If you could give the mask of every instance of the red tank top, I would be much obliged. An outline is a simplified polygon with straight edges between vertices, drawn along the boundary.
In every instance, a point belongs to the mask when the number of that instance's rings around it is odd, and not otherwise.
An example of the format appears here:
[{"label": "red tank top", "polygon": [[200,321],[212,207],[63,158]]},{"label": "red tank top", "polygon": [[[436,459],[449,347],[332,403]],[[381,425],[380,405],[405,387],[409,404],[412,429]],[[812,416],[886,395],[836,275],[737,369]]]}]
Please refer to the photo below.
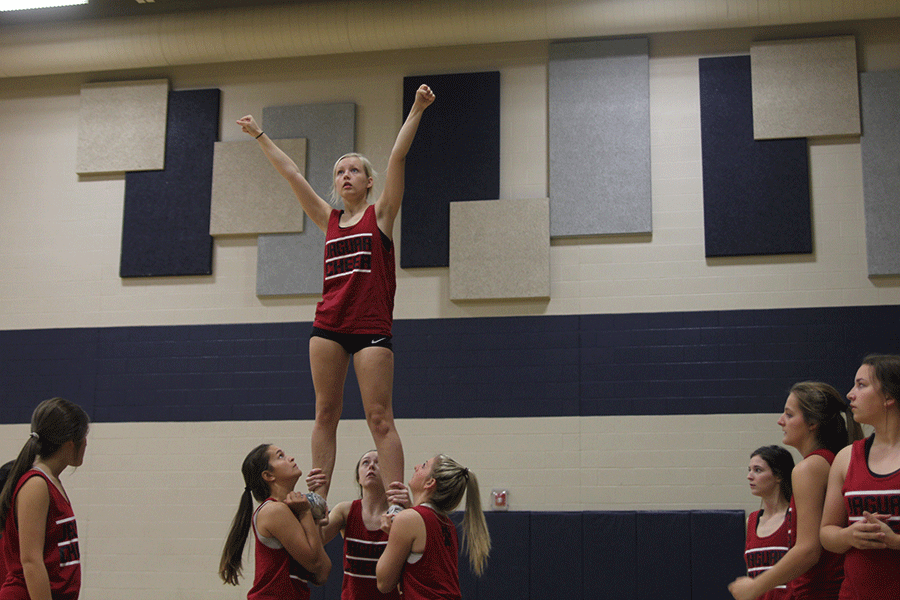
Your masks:
[{"label": "red tank top", "polygon": [[408,562],[404,567],[401,583],[404,600],[460,600],[461,596],[459,585],[458,564],[458,540],[455,526],[449,518],[443,515],[439,515],[429,507],[420,505],[412,508],[423,517],[426,529],[426,544],[425,549],[419,560],[413,563]]},{"label": "red tank top", "polygon": [[323,299],[317,304],[314,326],[339,333],[391,336],[392,316],[396,286],[393,242],[378,229],[374,206],[368,205],[359,223],[343,229],[339,224],[342,211],[332,209],[327,226],[324,259]]},{"label": "red tank top", "polygon": [[399,599],[399,593],[396,588],[387,594],[383,594],[378,591],[375,571],[378,558],[382,555],[387,543],[388,535],[382,530],[367,530],[362,515],[362,500],[356,500],[351,504],[344,530],[344,574],[342,586],[341,600]]},{"label": "red tank top", "polygon": [[[876,475],[869,470],[867,460],[869,449],[874,439],[874,435],[867,439],[853,442],[846,478],[842,490],[849,524],[862,519],[863,511],[890,515],[889,525],[895,532],[900,533],[900,470],[887,475]],[[841,599],[858,600],[900,598],[900,551],[888,549],[863,550],[852,548],[845,555],[845,581],[841,593]]]},{"label": "red tank top", "polygon": [[[839,595],[843,577],[843,555],[830,552],[823,549],[818,562],[806,572],[790,582],[791,600],[836,600]],[[792,496],[790,507],[790,547],[794,546],[796,542],[797,513],[794,499]],[[822,456],[831,466],[835,456],[832,452],[826,449],[820,449],[813,452],[808,456],[817,455]]]},{"label": "red tank top", "polygon": [[307,583],[310,575],[299,563],[295,561],[279,542],[273,538],[261,538],[257,530],[256,521],[260,509],[273,499],[269,498],[258,507],[254,513],[251,521],[255,539],[255,572],[254,583],[248,594],[248,600],[309,600],[310,593]]},{"label": "red tank top", "polygon": [[46,524],[44,555],[44,562],[49,578],[53,600],[74,600],[78,598],[81,580],[81,572],[79,542],[75,518],[71,505],[61,492],[41,470],[35,468],[26,472],[19,480],[14,491],[10,512],[7,516],[3,538],[3,544],[6,566],[8,571],[6,581],[0,589],[0,600],[25,600],[29,598],[26,587],[21,563],[20,550],[15,514],[15,503],[18,492],[27,480],[36,476],[43,478],[49,490],[50,498]]},{"label": "red tank top", "polygon": [[[745,556],[745,560],[749,577],[754,578],[766,571],[781,559],[788,551],[790,544],[789,533],[790,523],[787,513],[779,528],[770,535],[763,537],[757,536],[757,529],[759,514],[763,511],[754,511],[748,519]],[[787,585],[781,585],[761,596],[759,600],[785,600],[790,597]]]}]

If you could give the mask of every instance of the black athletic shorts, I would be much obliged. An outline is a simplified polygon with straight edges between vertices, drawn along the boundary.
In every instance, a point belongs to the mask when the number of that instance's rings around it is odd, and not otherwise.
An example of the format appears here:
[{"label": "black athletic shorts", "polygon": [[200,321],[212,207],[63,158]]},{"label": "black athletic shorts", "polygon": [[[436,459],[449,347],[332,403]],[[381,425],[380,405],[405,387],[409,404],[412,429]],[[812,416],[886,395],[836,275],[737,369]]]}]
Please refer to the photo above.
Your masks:
[{"label": "black athletic shorts", "polygon": [[339,343],[345,350],[348,354],[352,355],[365,348],[372,347],[381,347],[386,348],[392,351],[392,337],[374,334],[356,334],[340,333],[327,330],[313,326],[310,337],[319,337]]}]

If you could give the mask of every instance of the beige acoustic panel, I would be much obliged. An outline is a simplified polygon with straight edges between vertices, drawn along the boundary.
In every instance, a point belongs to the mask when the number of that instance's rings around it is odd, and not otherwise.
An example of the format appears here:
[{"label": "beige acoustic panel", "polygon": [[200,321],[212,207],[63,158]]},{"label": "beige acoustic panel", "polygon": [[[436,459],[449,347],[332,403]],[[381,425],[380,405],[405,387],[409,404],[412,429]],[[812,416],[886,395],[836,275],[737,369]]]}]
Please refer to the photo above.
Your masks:
[{"label": "beige acoustic panel", "polygon": [[466,300],[550,298],[550,260],[549,199],[526,200],[499,200],[454,202],[450,203],[449,260],[451,300]]},{"label": "beige acoustic panel", "polygon": [[157,80],[96,83],[85,84],[81,87],[76,164],[76,173],[83,174],[136,171],[162,170],[165,166],[165,148],[169,84],[167,79]]},{"label": "beige acoustic panel", "polygon": [[[211,200],[210,235],[286,233],[303,232],[304,215],[300,204],[287,181],[279,174],[266,157],[256,140],[232,142],[215,142],[212,191]],[[277,145],[305,172],[307,139],[302,138],[276,140]]]},{"label": "beige acoustic panel", "polygon": [[855,38],[851,36],[832,37],[770,42],[753,44],[751,48],[751,63],[754,139],[768,139],[848,135],[860,135],[859,89]]}]

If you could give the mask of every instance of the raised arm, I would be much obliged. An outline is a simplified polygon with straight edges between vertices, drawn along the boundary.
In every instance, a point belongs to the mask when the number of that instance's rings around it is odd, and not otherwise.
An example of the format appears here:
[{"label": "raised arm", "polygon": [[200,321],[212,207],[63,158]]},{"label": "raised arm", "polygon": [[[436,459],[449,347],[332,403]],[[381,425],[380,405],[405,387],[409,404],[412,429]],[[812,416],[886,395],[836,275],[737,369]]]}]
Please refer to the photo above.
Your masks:
[{"label": "raised arm", "polygon": [[396,587],[400,580],[405,563],[412,551],[420,552],[424,550],[426,539],[426,532],[424,520],[420,514],[413,510],[404,510],[395,516],[391,525],[388,542],[382,555],[378,560],[376,567],[377,588],[382,593],[388,593]]},{"label": "raised arm", "polygon": [[[278,539],[290,555],[313,576],[313,583],[320,585],[326,580],[331,568],[331,562],[324,548],[321,536],[309,510],[303,511],[300,515],[296,515],[287,504],[280,502],[272,502],[264,507],[260,512],[257,519],[257,525],[262,535]],[[302,502],[306,498],[301,499],[296,497],[292,500]]]},{"label": "raised arm", "polygon": [[238,120],[237,123],[245,133],[254,137],[269,160],[279,173],[287,180],[308,217],[324,232],[327,228],[328,220],[332,207],[316,193],[302,174],[296,163],[275,144],[261,129],[250,114]]},{"label": "raised arm", "polygon": [[766,592],[803,574],[818,562],[822,549],[819,539],[819,527],[828,479],[829,465],[823,457],[812,456],[799,463],[792,471],[793,496],[796,507],[796,541],[793,547],[772,567],[755,578],[741,577],[730,585],[729,589],[736,600],[752,600],[761,596]]},{"label": "raised arm", "polygon": [[429,87],[423,84],[418,88],[413,105],[404,123],[399,132],[388,161],[383,192],[375,204],[376,215],[379,227],[387,236],[392,237],[393,223],[400,208],[404,192],[405,172],[405,163],[407,154],[415,137],[423,112],[435,99],[435,95]]}]

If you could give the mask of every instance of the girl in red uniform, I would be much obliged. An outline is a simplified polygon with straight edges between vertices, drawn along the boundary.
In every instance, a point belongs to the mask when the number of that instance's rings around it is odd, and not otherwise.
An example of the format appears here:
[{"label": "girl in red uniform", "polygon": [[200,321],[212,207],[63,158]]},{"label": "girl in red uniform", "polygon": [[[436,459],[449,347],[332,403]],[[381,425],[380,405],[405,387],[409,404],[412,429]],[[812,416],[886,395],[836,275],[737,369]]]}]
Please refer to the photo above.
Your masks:
[{"label": "girl in red uniform", "polygon": [[842,557],[823,550],[819,538],[819,529],[830,467],[836,453],[849,442],[862,436],[859,426],[854,422],[842,397],[832,386],[819,382],[802,382],[794,385],[785,403],[784,412],[778,421],[784,433],[783,443],[797,449],[804,458],[794,468],[791,475],[793,492],[789,509],[790,529],[790,549],[775,565],[755,578],[741,577],[728,586],[735,600],[753,600],[779,585],[788,584],[791,600],[837,600],[843,576]]},{"label": "girl in red uniform", "polygon": [[[389,536],[382,528],[382,516],[391,504],[409,506],[409,497],[405,484],[394,482],[389,490],[385,491],[381,476],[377,452],[373,450],[364,454],[357,462],[355,480],[360,490],[360,499],[338,503],[331,511],[327,523],[322,530],[323,540],[326,544],[340,532],[344,538],[344,575],[342,585],[341,600],[368,600],[383,599],[398,600],[400,596],[396,589],[384,594],[377,590],[375,571],[377,559],[382,555]],[[324,474],[318,469],[312,469],[307,479],[309,490],[315,492],[324,480]]]},{"label": "girl in red uniform", "polygon": [[[254,583],[248,594],[248,600],[307,600],[310,596],[307,581],[318,585],[325,582],[332,564],[324,549],[318,528],[314,522],[306,495],[292,491],[302,473],[292,457],[288,457],[279,447],[263,443],[248,454],[242,466],[245,489],[225,545],[220,564],[220,575],[227,584],[238,585],[242,570],[242,553],[251,527],[256,538]],[[253,498],[260,502],[260,506],[253,511]]]},{"label": "girl in red uniform", "polygon": [[[753,495],[761,498],[762,508],[750,514],[748,519],[745,558],[749,577],[754,578],[765,572],[780,560],[789,549],[789,519],[786,518],[792,493],[791,472],[794,466],[794,461],[790,452],[779,446],[772,445],[759,448],[751,454],[747,478]],[[780,585],[760,597],[764,600],[787,600],[789,593],[786,585]]]},{"label": "girl in red uniform", "polygon": [[838,453],[829,480],[821,530],[823,546],[834,552],[845,553],[845,578],[840,600],[878,600],[900,597],[900,404],[900,356],[886,355],[871,355],[866,357],[856,374],[854,386],[847,395],[855,419],[874,428],[873,434]]},{"label": "girl in red uniform", "polygon": [[460,600],[458,567],[458,542],[456,528],[448,516],[460,503],[464,494],[466,498],[465,514],[462,525],[466,551],[475,574],[480,576],[483,572],[490,548],[490,539],[481,506],[477,480],[474,474],[447,456],[438,455],[415,468],[415,472],[408,485],[413,496],[414,506],[394,516],[384,515],[383,520],[390,531],[387,546],[376,566],[378,589],[385,593],[399,585],[404,600]]},{"label": "girl in red uniform", "polygon": [[374,184],[374,172],[368,160],[355,153],[342,156],[334,165],[332,197],[340,197],[344,210],[335,209],[313,190],[294,162],[273,143],[249,114],[237,121],[244,131],[255,138],[272,164],[289,183],[307,215],[326,235],[323,299],[318,303],[309,349],[311,371],[316,398],[316,417],[311,439],[313,466],[321,469],[327,478],[317,493],[326,498],[336,457],[336,433],[342,409],[344,383],[352,356],[366,418],[381,460],[385,489],[391,481],[404,481],[404,460],[401,440],[395,426],[392,409],[393,361],[391,331],[395,286],[395,261],[392,241],[394,224],[404,193],[405,161],[424,111],[436,98],[427,84],[417,90],[414,103],[397,137],[389,158],[384,189],[373,206],[366,202]]},{"label": "girl in red uniform", "polygon": [[79,406],[63,398],[53,398],[40,403],[33,413],[29,437],[13,466],[0,497],[0,526],[4,531],[2,544],[8,573],[0,591],[0,600],[76,600],[80,592],[81,576],[79,543],[74,513],[59,476],[67,466],[77,467],[83,463],[90,418]]}]

